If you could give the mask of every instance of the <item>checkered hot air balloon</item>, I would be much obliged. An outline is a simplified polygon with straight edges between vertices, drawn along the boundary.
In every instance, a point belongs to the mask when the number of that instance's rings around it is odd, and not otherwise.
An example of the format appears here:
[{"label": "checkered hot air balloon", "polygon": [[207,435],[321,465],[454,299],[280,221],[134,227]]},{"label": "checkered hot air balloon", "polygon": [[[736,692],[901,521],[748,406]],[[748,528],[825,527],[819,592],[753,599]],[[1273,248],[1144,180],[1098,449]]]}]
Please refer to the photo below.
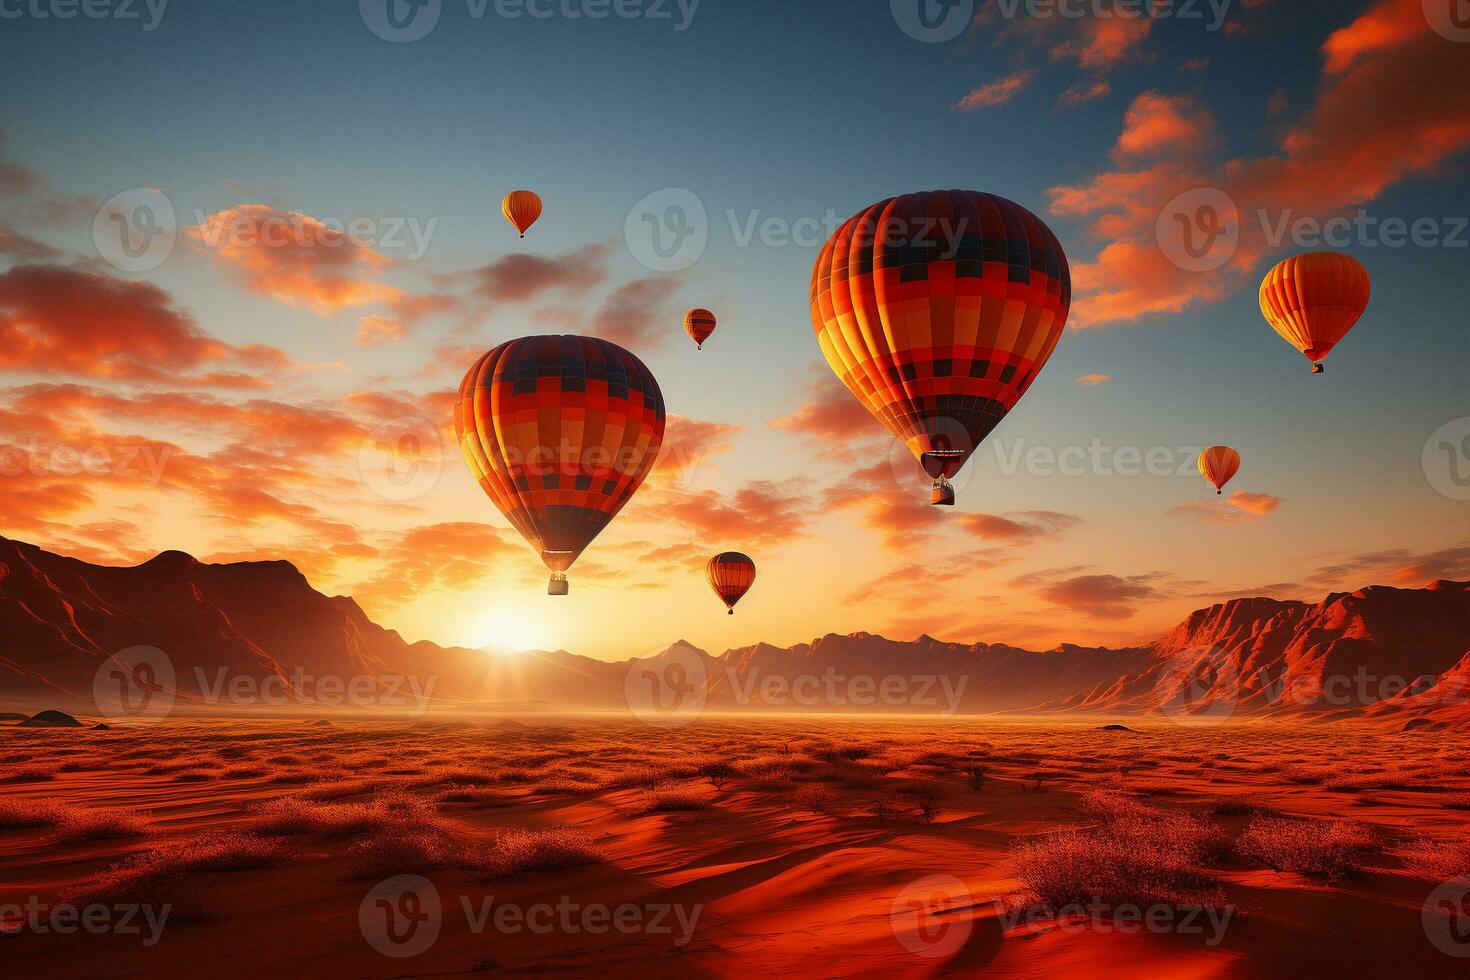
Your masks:
[{"label": "checkered hot air balloon", "polygon": [[644,364],[629,351],[601,339],[565,335],[525,337],[507,342],[485,354],[471,367],[460,386],[455,414],[456,432],[464,457],[485,493],[539,554],[551,573],[550,594],[567,594],[566,570],[636,492],[658,457],[665,428],[665,405],[658,383]]},{"label": "checkered hot air balloon", "polygon": [[717,323],[715,315],[709,310],[701,308],[696,308],[688,311],[685,317],[684,324],[686,332],[697,344],[697,348],[702,350],[702,344],[715,331]]},{"label": "checkered hot air balloon", "polygon": [[859,401],[907,446],[934,483],[931,499],[935,504],[954,504],[953,488],[947,483],[1031,386],[1053,352],[1066,324],[1071,292],[1068,262],[1058,239],[1036,215],[1009,200],[981,192],[954,190],[911,194],[879,202],[853,216],[834,233],[817,259],[810,286],[815,335],[831,368]]},{"label": "checkered hot air balloon", "polygon": [[734,607],[752,586],[757,571],[753,560],[741,552],[726,552],[715,556],[708,561],[706,568],[707,578],[713,590],[727,606],[728,614],[733,615]]},{"label": "checkered hot air balloon", "polygon": [[1267,321],[1279,335],[1313,362],[1313,374],[1321,374],[1325,369],[1322,361],[1356,324],[1367,308],[1371,295],[1370,277],[1363,265],[1351,256],[1334,252],[1314,252],[1288,258],[1272,268],[1264,278],[1259,293],[1260,306]]}]

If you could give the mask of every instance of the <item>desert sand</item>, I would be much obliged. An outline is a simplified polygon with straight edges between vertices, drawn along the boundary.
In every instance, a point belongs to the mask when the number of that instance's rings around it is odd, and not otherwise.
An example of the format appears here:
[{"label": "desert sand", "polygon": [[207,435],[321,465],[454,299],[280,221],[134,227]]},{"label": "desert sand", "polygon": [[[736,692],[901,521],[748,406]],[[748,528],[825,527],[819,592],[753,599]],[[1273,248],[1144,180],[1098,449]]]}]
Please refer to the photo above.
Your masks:
[{"label": "desert sand", "polygon": [[[535,973],[617,976],[936,976],[975,971],[998,977],[1303,977],[1364,974],[1427,978],[1462,975],[1466,963],[1437,949],[1422,924],[1424,902],[1441,882],[1470,872],[1470,767],[1461,744],[1350,727],[1185,726],[1137,721],[1108,731],[1096,720],[1023,725],[959,719],[707,718],[684,728],[654,729],[629,720],[583,716],[500,721],[187,721],[106,731],[0,728],[0,896],[6,976],[422,977]],[[380,953],[364,923],[376,907],[415,911],[396,891],[378,907],[369,892],[399,874],[427,878],[441,903],[435,940],[411,958]],[[135,932],[59,933],[28,920],[25,905],[170,909],[158,931],[138,912]],[[480,917],[487,899],[531,917],[537,907],[573,909],[545,930]],[[585,909],[629,907],[626,929],[596,930]],[[1140,928],[1113,911],[1130,905],[1157,915],[1160,928]],[[1105,911],[1062,908],[1074,896]]]}]

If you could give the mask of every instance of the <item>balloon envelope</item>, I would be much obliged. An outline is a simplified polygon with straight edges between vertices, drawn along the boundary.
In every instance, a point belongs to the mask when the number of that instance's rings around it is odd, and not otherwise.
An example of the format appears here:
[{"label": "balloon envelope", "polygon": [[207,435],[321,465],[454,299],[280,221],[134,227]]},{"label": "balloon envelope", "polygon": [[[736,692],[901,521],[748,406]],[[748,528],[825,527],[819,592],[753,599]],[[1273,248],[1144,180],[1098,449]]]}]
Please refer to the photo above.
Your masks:
[{"label": "balloon envelope", "polygon": [[665,428],[665,405],[657,381],[637,356],[605,340],[576,336],[533,336],[510,341],[483,355],[469,370],[460,386],[455,414],[456,434],[466,460],[485,493],[540,555],[552,573],[563,573],[636,492],[658,456]]},{"label": "balloon envelope", "polygon": [[1334,252],[1314,252],[1286,259],[1271,269],[1264,278],[1259,293],[1260,306],[1266,319],[1276,332],[1314,363],[1314,373],[1322,373],[1322,361],[1353,327],[1366,309],[1371,296],[1371,282],[1367,270],[1352,256]]},{"label": "balloon envelope", "polygon": [[725,552],[711,558],[706,565],[706,576],[712,588],[725,604],[732,615],[734,606],[748,591],[753,583],[756,571],[754,561],[740,552]]},{"label": "balloon envelope", "polygon": [[853,216],[828,240],[816,262],[810,288],[815,334],[829,365],[854,396],[908,447],[928,475],[941,482],[957,473],[980,443],[1025,394],[1055,349],[1064,329],[1071,297],[1069,266],[1062,247],[1048,227],[1026,208],[994,195],[974,191],[952,190],[911,194],[879,202]]},{"label": "balloon envelope", "polygon": [[542,212],[542,202],[538,195],[528,190],[515,190],[506,195],[502,203],[502,211],[507,220],[516,228],[523,239],[527,230],[537,221]]},{"label": "balloon envelope", "polygon": [[690,309],[685,317],[684,324],[686,332],[696,343],[701,350],[702,344],[716,329],[716,317],[711,311],[701,308]]},{"label": "balloon envelope", "polygon": [[1202,475],[1216,488],[1218,494],[1223,493],[1223,488],[1238,472],[1241,462],[1238,452],[1232,448],[1224,446],[1214,446],[1206,449],[1199,456],[1197,464]]}]

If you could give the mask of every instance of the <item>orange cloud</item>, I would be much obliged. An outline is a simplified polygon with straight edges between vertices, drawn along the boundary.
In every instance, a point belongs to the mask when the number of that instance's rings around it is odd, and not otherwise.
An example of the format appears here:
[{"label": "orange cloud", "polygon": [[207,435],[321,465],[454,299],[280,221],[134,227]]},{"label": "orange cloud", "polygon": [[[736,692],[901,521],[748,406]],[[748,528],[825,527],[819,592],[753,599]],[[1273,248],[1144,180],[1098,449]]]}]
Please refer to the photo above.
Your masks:
[{"label": "orange cloud", "polygon": [[1237,526],[1252,523],[1257,519],[1274,513],[1285,501],[1271,494],[1236,491],[1223,501],[1213,499],[1207,500],[1195,500],[1176,506],[1168,512],[1169,516],[1192,517],[1222,526]]},{"label": "orange cloud", "polygon": [[705,464],[714,456],[729,450],[734,436],[743,431],[743,426],[696,420],[670,413],[667,418],[664,440],[657,462],[649,478],[653,484],[677,487],[689,485]]},{"label": "orange cloud", "polygon": [[1001,106],[1009,102],[1024,89],[1034,75],[1034,71],[1028,69],[1019,71],[975,89],[957,103],[953,108],[969,111],[981,108]]},{"label": "orange cloud", "polygon": [[1069,575],[1076,569],[1064,569],[1051,572],[1034,573],[1016,580],[1017,585],[1034,589],[1037,596],[1050,604],[1071,610],[1093,618],[1111,620],[1127,619],[1136,614],[1140,603],[1165,599],[1169,595],[1157,586],[1165,576],[1155,573],[1124,577],[1110,574]]},{"label": "orange cloud", "polygon": [[[168,382],[225,387],[257,387],[268,383],[263,376],[250,373],[278,371],[290,364],[283,351],[262,345],[231,345],[208,335],[157,286],[56,265],[20,265],[0,274],[0,369],[134,382]],[[201,375],[184,373],[211,367],[226,368]]]},{"label": "orange cloud", "polygon": [[675,334],[677,324],[682,318],[671,304],[671,298],[678,288],[678,280],[661,276],[638,279],[621,285],[609,295],[592,319],[591,326],[594,335],[635,350],[660,346]]},{"label": "orange cloud", "polygon": [[1109,95],[1112,90],[1111,84],[1103,79],[1099,81],[1078,83],[1066,89],[1059,98],[1059,106],[1074,107]]},{"label": "orange cloud", "polygon": [[977,513],[963,515],[958,522],[960,526],[982,538],[1016,541],[1029,541],[1041,538],[1055,537],[1081,523],[1081,519],[1073,515],[1050,511],[1025,511],[1002,516]]},{"label": "orange cloud", "polygon": [[[1263,257],[1282,246],[1270,231],[1284,220],[1330,217],[1375,198],[1402,180],[1429,174],[1470,145],[1470,106],[1459,94],[1470,89],[1470,61],[1461,47],[1432,32],[1417,2],[1384,0],[1331,38],[1324,50],[1329,62],[1316,103],[1287,130],[1275,155],[1207,163],[1215,125],[1207,109],[1187,99],[1144,92],[1130,109],[1114,156],[1125,169],[1100,173],[1078,184],[1050,189],[1052,213],[1068,217],[1091,216],[1090,233],[1108,242],[1092,260],[1073,261],[1074,304],[1070,323],[1081,329],[1129,322],[1220,300],[1254,281],[1252,272]],[[1199,187],[1223,191],[1240,217],[1238,242],[1214,271],[1188,271],[1169,259],[1155,233],[1170,201]]]},{"label": "orange cloud", "polygon": [[211,214],[200,224],[182,230],[233,271],[241,286],[294,307],[306,308],[323,317],[366,304],[398,301],[406,294],[400,289],[374,280],[392,263],[383,254],[301,211],[287,212],[265,204],[243,204]]},{"label": "orange cloud", "polygon": [[1113,381],[1112,377],[1104,373],[1091,373],[1078,377],[1076,383],[1081,386],[1086,387],[1098,386]]},{"label": "orange cloud", "polygon": [[393,541],[378,552],[381,571],[357,587],[354,595],[379,608],[389,608],[401,605],[420,595],[437,590],[458,591],[488,582],[504,566],[511,566],[518,574],[525,569],[519,559],[531,559],[530,549],[521,542],[510,539],[512,534],[484,524],[465,522],[447,522],[412,528],[397,535]]},{"label": "orange cloud", "polygon": [[362,347],[371,347],[401,340],[407,333],[401,323],[381,315],[374,314],[359,318],[359,328],[355,336],[355,345]]}]

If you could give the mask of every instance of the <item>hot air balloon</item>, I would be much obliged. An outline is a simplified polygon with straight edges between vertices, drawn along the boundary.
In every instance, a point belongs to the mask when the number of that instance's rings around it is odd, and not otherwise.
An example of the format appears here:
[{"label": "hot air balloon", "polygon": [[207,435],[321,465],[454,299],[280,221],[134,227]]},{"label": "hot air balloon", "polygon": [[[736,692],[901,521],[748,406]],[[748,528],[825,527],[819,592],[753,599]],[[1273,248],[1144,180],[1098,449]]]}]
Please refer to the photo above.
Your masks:
[{"label": "hot air balloon", "polygon": [[469,467],[494,504],[537,551],[552,574],[548,594],[567,595],[566,571],[639,488],[658,456],[665,428],[665,404],[657,381],[637,356],[614,344],[599,339],[566,335],[525,337],[502,344],[481,357],[468,372],[460,386],[455,414],[456,436]]},{"label": "hot air balloon", "polygon": [[1324,372],[1323,360],[1353,327],[1367,308],[1371,293],[1370,276],[1362,264],[1350,256],[1335,252],[1314,252],[1286,259],[1271,269],[1264,278],[1259,293],[1260,306],[1266,319],[1276,332],[1313,362],[1313,374]]},{"label": "hot air balloon", "polygon": [[747,593],[754,581],[756,570],[753,560],[740,552],[725,552],[711,558],[706,565],[706,576],[713,590],[727,606],[729,615],[733,615],[735,605]]},{"label": "hot air balloon", "polygon": [[1070,274],[1063,248],[1048,227],[1030,211],[1008,200],[982,192],[952,190],[910,194],[876,203],[846,221],[825,245],[812,271],[811,302],[815,335],[831,368],[859,401],[908,447],[933,482],[931,503],[952,506],[955,494],[949,480],[1031,386],[1062,335],[1070,304]]},{"label": "hot air balloon", "polygon": [[697,343],[697,349],[702,349],[702,344],[714,331],[716,327],[716,317],[711,311],[701,308],[696,308],[688,311],[685,317],[684,326],[686,333]]},{"label": "hot air balloon", "polygon": [[507,220],[517,229],[521,238],[525,238],[525,233],[538,219],[542,212],[542,202],[538,195],[528,190],[517,190],[511,192],[504,197],[502,204],[502,211]]},{"label": "hot air balloon", "polygon": [[1227,446],[1213,446],[1202,451],[1198,458],[1197,464],[1201,473],[1217,489],[1217,495],[1222,495],[1224,486],[1235,476],[1240,467],[1241,459],[1237,451]]}]

